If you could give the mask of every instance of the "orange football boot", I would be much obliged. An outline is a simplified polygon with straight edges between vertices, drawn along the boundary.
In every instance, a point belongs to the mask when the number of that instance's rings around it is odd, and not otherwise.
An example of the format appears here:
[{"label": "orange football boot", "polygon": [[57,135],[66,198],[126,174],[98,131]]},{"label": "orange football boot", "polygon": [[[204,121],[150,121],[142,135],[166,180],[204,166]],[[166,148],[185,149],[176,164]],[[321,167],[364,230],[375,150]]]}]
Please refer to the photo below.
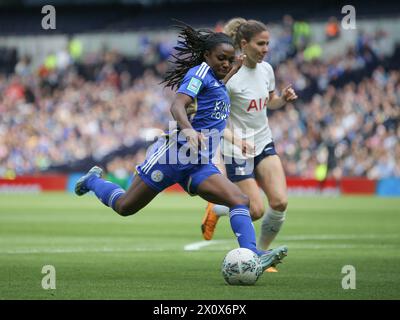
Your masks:
[{"label": "orange football boot", "polygon": [[211,240],[213,236],[219,217],[213,210],[214,206],[214,204],[210,203],[208,203],[201,227],[203,238],[206,240]]}]

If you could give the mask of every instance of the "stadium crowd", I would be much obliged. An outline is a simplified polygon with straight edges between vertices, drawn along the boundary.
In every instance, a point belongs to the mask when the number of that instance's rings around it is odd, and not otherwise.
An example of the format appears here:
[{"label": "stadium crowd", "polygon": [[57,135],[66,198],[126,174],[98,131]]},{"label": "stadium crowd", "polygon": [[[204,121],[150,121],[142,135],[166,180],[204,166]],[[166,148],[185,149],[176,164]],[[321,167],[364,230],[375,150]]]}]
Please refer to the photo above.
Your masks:
[{"label": "stadium crowd", "polygon": [[[90,156],[100,159],[121,146],[130,146],[138,139],[144,139],[149,129],[166,129],[171,118],[169,111],[173,93],[159,84],[167,67],[165,48],[169,45],[154,44],[152,62],[144,61],[145,69],[141,76],[135,76],[117,52],[104,52],[86,61],[74,61],[68,54],[64,55],[62,67],[32,69],[29,57],[23,57],[18,61],[12,74],[0,74],[0,176],[11,176],[45,171],[55,165],[72,163]],[[387,69],[383,64],[384,57],[380,51],[384,40],[383,36],[362,34],[351,49],[328,60],[321,59],[321,50],[314,50],[313,56],[307,53],[307,41],[294,41],[288,17],[286,27],[272,42],[268,59],[275,68],[278,91],[290,82],[300,95],[300,101],[269,113],[269,119],[278,152],[281,156],[288,176],[314,177],[317,166],[326,165],[329,175],[338,178],[342,176],[366,176],[374,179],[400,175],[400,138],[400,71]],[[106,167],[120,177],[129,174],[143,157],[144,151],[137,154],[112,160]],[[369,70],[373,73],[357,81],[350,81],[353,73],[360,70]],[[334,82],[344,79],[338,87]]]},{"label": "stadium crowd", "polygon": [[281,155],[287,175],[292,176],[315,177],[315,170],[319,164],[327,164],[330,172],[333,177],[339,178],[343,176],[366,176],[373,179],[400,176],[400,162],[395,160],[400,158],[400,128],[399,124],[400,116],[400,72],[396,70],[385,72],[382,67],[378,67],[371,78],[366,78],[360,84],[349,83],[342,90],[330,85],[324,94],[315,94],[310,103],[298,102],[295,106],[289,105],[283,110],[276,111],[270,117],[270,123],[277,147],[277,151]]},{"label": "stadium crowd", "polygon": [[18,174],[30,173],[46,170],[49,166],[76,161],[91,155],[98,159],[122,145],[130,146],[136,139],[145,138],[144,128],[163,128],[167,126],[169,115],[169,103],[173,94],[159,85],[160,79],[151,70],[147,70],[142,77],[132,80],[127,72],[119,74],[109,70],[109,66],[105,65],[98,73],[107,73],[95,81],[88,81],[71,69],[61,74],[55,74],[49,89],[49,83],[45,83],[36,75],[25,76],[13,75],[8,78],[0,77],[0,111],[2,119],[0,126],[0,176],[4,176],[11,172]]}]

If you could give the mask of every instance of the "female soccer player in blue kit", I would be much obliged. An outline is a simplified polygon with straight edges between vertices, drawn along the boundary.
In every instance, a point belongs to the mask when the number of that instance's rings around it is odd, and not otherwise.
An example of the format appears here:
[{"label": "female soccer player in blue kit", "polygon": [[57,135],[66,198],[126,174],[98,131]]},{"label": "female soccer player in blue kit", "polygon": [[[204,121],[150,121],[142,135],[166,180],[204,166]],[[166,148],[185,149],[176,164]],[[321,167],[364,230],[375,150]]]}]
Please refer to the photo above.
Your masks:
[{"label": "female soccer player in blue kit", "polygon": [[[167,87],[178,89],[170,110],[177,124],[177,129],[162,136],[155,143],[145,161],[137,167],[137,173],[130,187],[126,192],[117,185],[102,179],[102,169],[96,166],[78,180],[74,192],[80,196],[92,190],[102,203],[111,208],[122,216],[129,216],[139,211],[154,199],[162,190],[178,182],[190,195],[197,194],[207,201],[227,206],[230,210],[230,221],[232,229],[241,247],[248,248],[260,256],[264,269],[276,264],[286,255],[287,248],[283,246],[272,250],[262,251],[257,249],[255,232],[249,212],[249,198],[234,184],[224,177],[211,161],[213,157],[225,127],[230,107],[230,100],[223,80],[231,70],[235,57],[234,43],[227,35],[206,30],[195,30],[187,25],[181,25],[176,55],[173,70],[167,73],[164,82]],[[189,152],[190,162],[187,156]]]}]

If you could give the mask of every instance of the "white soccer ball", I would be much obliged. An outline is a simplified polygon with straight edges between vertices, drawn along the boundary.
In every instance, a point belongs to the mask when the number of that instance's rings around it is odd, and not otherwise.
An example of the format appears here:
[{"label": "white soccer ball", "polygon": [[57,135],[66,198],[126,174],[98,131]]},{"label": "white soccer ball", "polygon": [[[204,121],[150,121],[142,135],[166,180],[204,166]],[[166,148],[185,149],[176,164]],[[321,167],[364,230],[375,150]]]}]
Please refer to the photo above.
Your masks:
[{"label": "white soccer ball", "polygon": [[257,254],[250,250],[245,248],[238,248],[232,250],[228,252],[223,261],[222,266],[222,274],[226,282],[231,285],[254,285],[260,276],[263,272],[262,265],[260,260]]}]

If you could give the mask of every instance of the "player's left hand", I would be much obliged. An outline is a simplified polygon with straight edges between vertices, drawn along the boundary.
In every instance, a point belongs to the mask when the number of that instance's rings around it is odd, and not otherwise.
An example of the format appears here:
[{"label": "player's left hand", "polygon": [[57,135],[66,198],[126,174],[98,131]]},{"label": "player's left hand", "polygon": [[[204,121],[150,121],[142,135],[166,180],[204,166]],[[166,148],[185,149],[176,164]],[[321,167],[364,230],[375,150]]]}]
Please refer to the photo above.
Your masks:
[{"label": "player's left hand", "polygon": [[235,61],[233,66],[232,69],[235,73],[240,69],[243,64],[244,60],[246,57],[246,55],[244,54],[240,54],[240,55],[235,57]]},{"label": "player's left hand", "polygon": [[283,98],[285,102],[290,102],[296,100],[298,97],[293,89],[291,83],[290,85],[284,88],[282,94],[282,98]]},{"label": "player's left hand", "polygon": [[246,55],[244,54],[240,54],[240,55],[235,57],[235,62],[234,62],[232,67],[228,74],[227,74],[223,80],[224,83],[226,84],[234,74],[236,74],[243,64],[244,60],[246,57]]}]

